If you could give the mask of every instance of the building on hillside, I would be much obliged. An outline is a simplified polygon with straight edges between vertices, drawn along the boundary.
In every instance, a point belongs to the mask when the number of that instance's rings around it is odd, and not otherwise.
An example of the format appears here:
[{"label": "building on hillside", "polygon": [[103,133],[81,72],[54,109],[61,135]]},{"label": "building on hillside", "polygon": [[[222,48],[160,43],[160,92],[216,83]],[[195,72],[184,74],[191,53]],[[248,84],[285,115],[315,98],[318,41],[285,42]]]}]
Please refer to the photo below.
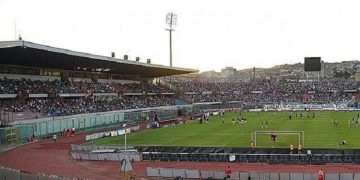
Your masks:
[{"label": "building on hillside", "polygon": [[201,76],[207,78],[214,78],[219,77],[219,73],[213,70],[209,71],[206,71],[201,73]]},{"label": "building on hillside", "polygon": [[237,77],[237,70],[235,68],[231,67],[225,67],[225,68],[221,70],[221,74],[224,78],[228,80],[232,80],[235,79],[236,75]]}]

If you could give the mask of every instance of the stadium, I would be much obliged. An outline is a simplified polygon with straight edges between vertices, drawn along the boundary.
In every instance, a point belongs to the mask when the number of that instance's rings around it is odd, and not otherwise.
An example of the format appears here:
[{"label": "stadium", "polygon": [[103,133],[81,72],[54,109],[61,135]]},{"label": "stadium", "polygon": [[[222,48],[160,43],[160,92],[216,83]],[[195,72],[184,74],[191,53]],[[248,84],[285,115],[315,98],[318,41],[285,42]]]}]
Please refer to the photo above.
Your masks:
[{"label": "stadium", "polygon": [[318,169],[323,168],[326,172],[326,179],[358,179],[360,170],[359,113],[358,109],[359,91],[359,81],[327,81],[283,82],[259,81],[245,82],[209,81],[205,78],[201,78],[190,76],[198,70],[163,66],[128,60],[83,53],[20,40],[0,42],[1,79],[0,83],[1,111],[1,136],[0,173],[2,179],[129,179],[225,179],[226,167],[232,167],[231,179],[316,179]]}]

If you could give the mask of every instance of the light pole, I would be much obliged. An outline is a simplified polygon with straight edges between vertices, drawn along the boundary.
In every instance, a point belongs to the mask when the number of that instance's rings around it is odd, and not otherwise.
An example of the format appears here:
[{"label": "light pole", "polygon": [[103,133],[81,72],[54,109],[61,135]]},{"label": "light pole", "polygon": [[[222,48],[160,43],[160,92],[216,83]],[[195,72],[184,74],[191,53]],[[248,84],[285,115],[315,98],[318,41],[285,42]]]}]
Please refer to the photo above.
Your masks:
[{"label": "light pole", "polygon": [[124,174],[123,175],[124,179],[128,179],[128,172],[131,171],[132,171],[131,163],[127,155],[127,127],[126,129],[127,124],[123,124],[123,128],[125,129],[125,142],[124,147],[125,145],[124,150],[125,150],[124,154],[124,157],[121,162],[120,172],[121,171],[123,171]]},{"label": "light pole", "polygon": [[123,128],[125,129],[125,140],[124,144],[125,148],[124,146],[125,153],[125,157],[127,154],[127,138],[126,125],[128,124],[123,124]]},{"label": "light pole", "polygon": [[172,67],[172,31],[176,30],[174,28],[174,26],[178,25],[177,24],[177,15],[171,12],[169,12],[166,16],[166,23],[168,26],[169,27],[165,30],[169,31],[170,37],[170,43],[169,41],[170,45],[170,67]]}]

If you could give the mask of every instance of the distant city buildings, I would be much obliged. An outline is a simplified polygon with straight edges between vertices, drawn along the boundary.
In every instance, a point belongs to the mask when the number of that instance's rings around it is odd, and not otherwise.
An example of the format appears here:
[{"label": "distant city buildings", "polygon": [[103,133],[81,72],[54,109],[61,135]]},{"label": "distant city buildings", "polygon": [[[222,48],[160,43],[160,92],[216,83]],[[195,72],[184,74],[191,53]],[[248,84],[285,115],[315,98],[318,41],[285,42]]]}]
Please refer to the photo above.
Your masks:
[{"label": "distant city buildings", "polygon": [[208,71],[200,73],[198,77],[202,78],[206,78],[213,81],[240,81],[245,82],[254,81],[269,80],[273,81],[286,80],[296,81],[303,80],[318,80],[332,78],[342,78],[356,81],[360,81],[360,61],[355,60],[353,61],[345,61],[333,63],[329,63],[322,61],[321,67],[321,71],[317,72],[304,72],[304,66],[302,63],[278,65],[271,68],[253,68],[238,70],[233,67],[226,67],[220,70],[221,72],[212,71]]},{"label": "distant city buildings", "polygon": [[225,67],[225,68],[221,70],[221,75],[226,79],[231,80],[236,78],[237,74],[237,70],[235,68],[231,67]]}]

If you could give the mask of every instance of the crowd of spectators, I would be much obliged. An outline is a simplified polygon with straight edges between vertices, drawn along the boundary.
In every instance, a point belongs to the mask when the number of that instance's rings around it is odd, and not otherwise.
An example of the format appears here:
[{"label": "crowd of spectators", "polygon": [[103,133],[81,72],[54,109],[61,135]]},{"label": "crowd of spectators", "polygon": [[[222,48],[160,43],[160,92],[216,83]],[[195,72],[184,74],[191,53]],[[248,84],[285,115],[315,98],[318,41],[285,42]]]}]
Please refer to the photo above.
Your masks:
[{"label": "crowd of spectators", "polygon": [[360,86],[359,82],[347,82],[337,81],[333,82],[329,81],[311,82],[290,82],[274,83],[266,81],[262,82],[254,83],[226,82],[212,82],[174,81],[173,84],[181,89],[185,95],[195,103],[202,102],[215,102],[238,101],[242,101],[252,103],[257,103],[266,102],[264,103],[277,102],[342,102],[351,100],[353,96],[358,90]]},{"label": "crowd of spectators", "polygon": [[[48,81],[18,80],[8,79],[0,79],[0,94],[16,94],[17,98],[0,99],[0,108],[4,108],[14,113],[23,112],[27,112],[38,113],[40,117],[58,116],[98,112],[128,109],[134,109],[151,107],[175,105],[175,100],[174,95],[162,95],[161,93],[171,92],[168,88],[150,83],[130,83],[126,84],[114,83],[66,82],[62,82],[57,80],[53,81]],[[48,98],[31,98],[23,94],[49,94]],[[108,96],[94,97],[92,93],[118,93],[114,96]],[[86,96],[70,97],[61,97],[60,94],[79,94],[82,93],[86,93]],[[139,93],[137,94],[127,95],[125,93]],[[155,94],[148,94],[150,93],[157,93]]]},{"label": "crowd of spectators", "polygon": [[14,100],[2,101],[2,106],[6,108],[15,113],[22,112],[26,112],[39,113],[39,117],[42,116],[46,117],[57,116],[71,115],[76,114],[89,113],[109,111],[127,109],[134,109],[151,107],[164,106],[175,105],[175,100],[173,97],[145,96],[125,96],[118,98],[95,99],[75,98],[66,98],[60,101],[59,99],[55,98],[30,98],[23,102],[19,103],[14,102]]},{"label": "crowd of spectators", "polygon": [[[206,82],[194,81],[190,79],[172,80],[170,83],[176,86],[179,91],[172,95],[162,95],[163,92],[171,92],[166,87],[149,83],[135,83],[129,84],[107,83],[71,82],[49,81],[42,81],[20,80],[0,79],[0,94],[18,94],[17,98],[0,100],[0,105],[12,112],[28,112],[37,113],[42,116],[46,117],[51,116],[58,116],[128,109],[134,109],[152,107],[175,105],[175,100],[181,93],[188,102],[196,103],[203,102],[218,102],[241,101],[246,103],[275,104],[302,102],[345,104],[354,98],[358,93],[360,85],[359,82],[325,81],[313,82],[283,82],[275,83],[268,81],[253,83],[231,82]],[[66,93],[66,94],[89,93],[90,90],[93,93],[117,93],[117,95],[109,97],[105,96],[95,97],[82,96],[74,97],[60,97],[59,94]],[[48,98],[31,98],[26,96],[21,99],[21,94],[25,92],[28,94],[45,94],[56,93],[56,96],[48,96]],[[127,95],[124,93],[141,93],[137,94]]]},{"label": "crowd of spectators", "polygon": [[70,94],[79,93],[86,93],[91,90],[94,93],[145,93],[157,93],[170,92],[167,88],[149,83],[133,83],[129,84],[109,83],[80,82],[64,82],[56,80],[52,81],[35,81],[23,79],[22,80],[6,79],[0,79],[0,94],[17,94],[25,92],[29,94],[46,94],[55,92],[60,94],[65,93],[72,93]]}]

